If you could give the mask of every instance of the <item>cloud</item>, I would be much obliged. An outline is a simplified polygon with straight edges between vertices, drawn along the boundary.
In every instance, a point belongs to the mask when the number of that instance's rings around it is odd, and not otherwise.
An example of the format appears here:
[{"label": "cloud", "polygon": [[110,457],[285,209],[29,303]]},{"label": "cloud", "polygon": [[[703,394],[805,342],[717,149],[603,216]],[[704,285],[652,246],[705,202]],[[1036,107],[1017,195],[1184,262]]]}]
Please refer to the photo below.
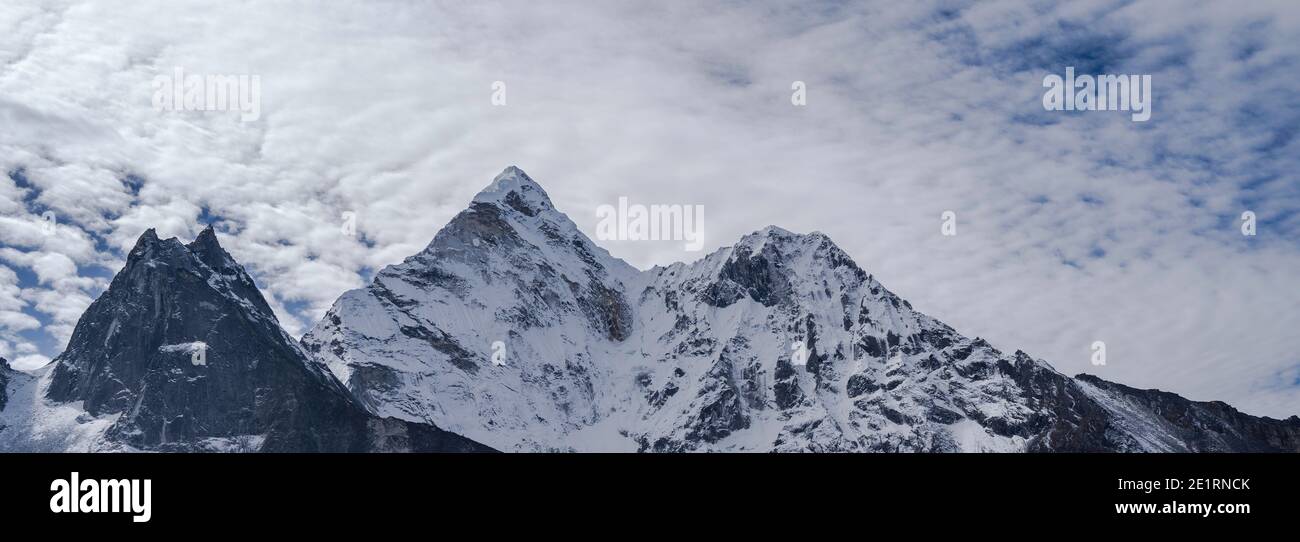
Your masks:
[{"label": "cloud", "polygon": [[[8,282],[21,291],[9,313],[36,318],[61,338],[144,228],[188,239],[206,222],[218,222],[227,248],[251,270],[288,329],[299,334],[344,290],[418,250],[502,168],[516,163],[542,183],[560,208],[594,234],[597,206],[618,201],[705,205],[705,253],[766,225],[826,233],[880,280],[930,314],[1009,351],[1019,347],[1069,373],[1088,371],[1131,385],[1167,389],[1201,400],[1222,399],[1255,414],[1300,414],[1300,389],[1294,383],[1300,348],[1300,236],[1300,154],[1294,134],[1300,122],[1300,10],[1292,3],[1097,2],[777,2],[649,5],[627,1],[578,4],[334,2],[325,7],[286,2],[248,8],[199,2],[7,2],[0,10],[0,156],[0,252],[5,264],[29,274]],[[1067,67],[1153,75],[1153,119],[1133,124],[1124,114],[1048,112],[1041,109],[1042,77]],[[154,111],[152,80],[178,66],[193,74],[255,74],[262,83],[262,118],[242,124],[236,111]],[[678,243],[601,242],[640,267],[698,258]],[[14,350],[29,319],[0,320],[0,347]],[[1261,219],[1258,237],[1240,236],[1238,216],[1249,208]],[[1091,367],[1089,346],[1106,340],[1110,362]],[[958,236],[939,236],[940,215],[957,214]],[[790,105],[791,82],[807,83],[807,106]],[[342,234],[342,213],[356,212],[358,237]],[[506,82],[507,106],[489,102],[495,81]],[[41,213],[58,215],[57,235],[43,235]]]},{"label": "cloud", "polygon": [[[22,332],[37,329],[41,326],[41,321],[24,311],[29,304],[22,298],[22,290],[18,285],[18,275],[9,267],[0,264],[0,358],[6,358],[17,363],[17,354],[33,354],[37,347],[22,336]],[[27,369],[30,365],[11,364],[11,366]]]}]

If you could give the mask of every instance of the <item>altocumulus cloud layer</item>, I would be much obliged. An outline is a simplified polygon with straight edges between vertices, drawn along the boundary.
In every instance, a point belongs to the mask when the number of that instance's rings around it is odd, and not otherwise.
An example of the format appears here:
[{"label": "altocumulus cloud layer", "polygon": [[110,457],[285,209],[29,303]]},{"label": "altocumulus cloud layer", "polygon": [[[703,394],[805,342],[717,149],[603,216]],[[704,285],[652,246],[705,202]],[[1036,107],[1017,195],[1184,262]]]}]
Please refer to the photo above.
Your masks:
[{"label": "altocumulus cloud layer", "polygon": [[[0,229],[0,354],[30,369],[59,353],[79,315],[122,263],[124,252],[146,227],[186,239],[214,221],[232,253],[250,268],[291,333],[302,333],[343,291],[363,285],[374,270],[416,252],[502,168],[517,163],[545,186],[561,210],[594,235],[597,207],[626,196],[633,202],[705,205],[706,252],[768,224],[828,234],[865,268],[920,309],[1004,349],[1022,348],[1070,374],[1087,371],[1131,385],[1172,390],[1198,400],[1223,399],[1251,413],[1284,416],[1300,412],[1300,149],[1295,138],[1300,116],[1300,8],[1295,2],[849,2],[557,3],[8,1],[0,5]],[[1150,122],[1131,123],[1126,114],[1043,111],[1041,79],[1068,66],[1086,73],[1152,74],[1154,105]],[[191,74],[252,74],[261,77],[262,118],[244,124],[234,112],[155,112],[152,81],[177,67]],[[642,267],[699,257],[676,242],[601,242],[616,254]],[[1245,209],[1259,216],[1258,236],[1244,238],[1237,227]],[[958,236],[939,235],[940,215],[950,209],[958,216]],[[340,215],[357,212],[358,237],[342,236]],[[1092,367],[1090,344],[1107,343],[1108,365]],[[807,106],[790,105],[791,83],[807,83]],[[489,103],[494,81],[507,83],[507,106]],[[40,229],[47,210],[60,219],[52,235]]]}]

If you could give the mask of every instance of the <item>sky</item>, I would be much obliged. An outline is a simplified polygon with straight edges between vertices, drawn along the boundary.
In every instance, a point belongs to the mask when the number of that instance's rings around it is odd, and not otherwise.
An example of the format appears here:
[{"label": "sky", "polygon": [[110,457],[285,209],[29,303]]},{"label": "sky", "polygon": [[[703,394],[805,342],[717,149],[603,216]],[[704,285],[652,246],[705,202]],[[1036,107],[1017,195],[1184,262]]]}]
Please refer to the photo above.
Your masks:
[{"label": "sky", "polygon": [[[1169,390],[1197,400],[1223,400],[1253,415],[1300,415],[1300,236],[1300,4],[1293,1],[1210,2],[1178,1],[788,2],[254,2],[5,0],[0,8],[0,355],[29,370],[59,355],[81,313],[108,284],[135,239],[147,228],[187,241],[213,222],[226,248],[250,270],[288,331],[299,337],[347,290],[364,286],[375,271],[415,253],[506,166],[520,166],[594,239],[599,206],[617,203],[704,205],[704,251],[691,252],[675,241],[597,241],[638,268],[694,260],[768,225],[828,235],[862,267],[918,309],[1008,352],[1021,349],[1068,374],[1086,372],[1136,387]],[[1151,119],[1134,123],[1126,111],[1045,111],[1043,79],[1071,66],[1080,74],[1151,75]],[[179,111],[155,106],[155,79],[181,68],[187,74],[256,76],[261,91],[257,119],[232,111]],[[1243,236],[1241,215],[1255,213],[1256,235]],[[1106,344],[1106,365],[1092,364],[1096,340]],[[955,215],[956,235],[942,235],[943,214]],[[806,88],[804,105],[791,103],[796,80]],[[355,217],[356,235],[346,235],[344,213]]]}]

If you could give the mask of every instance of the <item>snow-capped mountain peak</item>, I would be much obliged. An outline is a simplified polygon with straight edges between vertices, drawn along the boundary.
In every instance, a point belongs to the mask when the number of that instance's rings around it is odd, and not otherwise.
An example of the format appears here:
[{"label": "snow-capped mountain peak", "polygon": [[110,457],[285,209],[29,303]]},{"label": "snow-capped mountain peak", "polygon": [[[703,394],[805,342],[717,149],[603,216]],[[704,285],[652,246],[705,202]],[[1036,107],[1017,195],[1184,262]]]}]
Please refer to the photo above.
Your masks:
[{"label": "snow-capped mountain peak", "polygon": [[493,203],[502,202],[528,214],[555,208],[544,189],[522,170],[515,166],[509,166],[493,179],[491,183],[472,199],[476,202]]},{"label": "snow-capped mountain peak", "polygon": [[[427,250],[380,273],[370,287],[346,293],[302,342],[370,408],[381,415],[434,423],[503,450],[1002,451],[1192,449],[1184,439],[1145,440],[1126,428],[1154,414],[1134,406],[1119,413],[1113,390],[1066,377],[1022,352],[1007,355],[924,314],[874,280],[823,233],[798,234],[770,225],[697,261],[638,271],[599,248],[555,208],[537,183],[513,166],[505,171],[438,234]],[[1280,422],[1282,448],[1300,443],[1300,423]]]}]

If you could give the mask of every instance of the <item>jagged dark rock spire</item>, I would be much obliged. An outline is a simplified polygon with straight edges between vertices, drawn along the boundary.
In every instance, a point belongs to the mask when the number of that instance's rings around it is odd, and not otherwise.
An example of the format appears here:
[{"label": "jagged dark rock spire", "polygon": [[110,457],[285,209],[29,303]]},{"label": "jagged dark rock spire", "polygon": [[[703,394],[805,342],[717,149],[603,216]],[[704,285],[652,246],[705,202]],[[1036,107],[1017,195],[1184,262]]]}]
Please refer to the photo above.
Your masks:
[{"label": "jagged dark rock spire", "polygon": [[65,351],[55,361],[46,395],[53,403],[81,403],[90,416],[118,415],[104,438],[133,449],[169,451],[393,451],[417,449],[483,450],[475,443],[433,427],[377,418],[367,413],[335,378],[307,356],[300,346],[280,328],[271,309],[243,269],[221,246],[211,225],[187,246],[174,238],[160,240],[153,228],[143,233],[110,286],[82,315]]}]

